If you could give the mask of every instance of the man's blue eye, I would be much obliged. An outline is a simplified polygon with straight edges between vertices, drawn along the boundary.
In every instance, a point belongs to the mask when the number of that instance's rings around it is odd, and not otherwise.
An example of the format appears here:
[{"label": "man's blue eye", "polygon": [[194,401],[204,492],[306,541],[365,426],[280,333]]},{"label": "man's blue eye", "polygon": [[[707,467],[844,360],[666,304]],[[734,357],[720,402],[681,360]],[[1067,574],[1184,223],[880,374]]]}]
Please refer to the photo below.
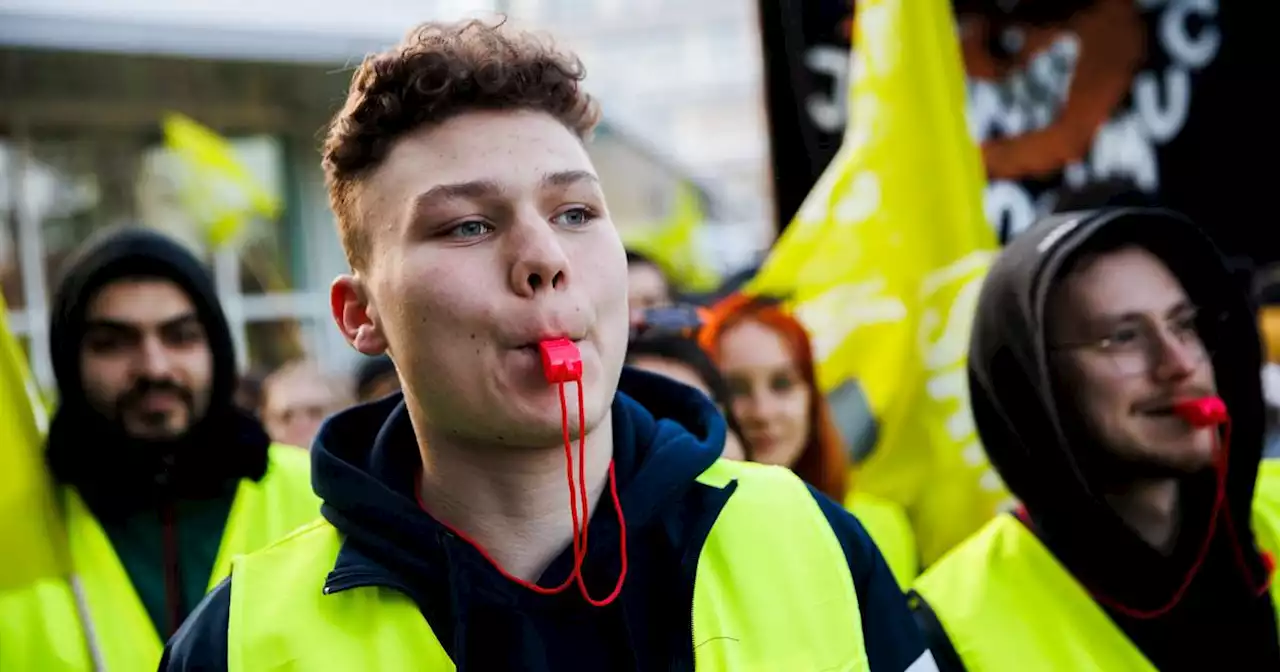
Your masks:
[{"label": "man's blue eye", "polygon": [[555,219],[561,224],[566,226],[573,227],[583,226],[591,222],[593,218],[592,214],[585,208],[575,208],[558,214]]},{"label": "man's blue eye", "polygon": [[481,236],[489,232],[491,228],[487,223],[480,221],[468,221],[460,224],[452,228],[449,232],[449,237],[462,238]]}]

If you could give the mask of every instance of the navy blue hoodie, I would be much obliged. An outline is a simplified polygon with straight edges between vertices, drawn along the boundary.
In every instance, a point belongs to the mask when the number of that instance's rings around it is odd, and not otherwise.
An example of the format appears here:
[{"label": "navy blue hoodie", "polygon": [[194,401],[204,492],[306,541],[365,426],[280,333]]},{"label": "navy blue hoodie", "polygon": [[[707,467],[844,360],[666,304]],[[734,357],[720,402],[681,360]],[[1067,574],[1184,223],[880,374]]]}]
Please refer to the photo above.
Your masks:
[{"label": "navy blue hoodie", "polygon": [[[323,515],[346,537],[324,589],[333,593],[368,585],[400,590],[413,599],[459,670],[693,670],[691,600],[697,560],[710,528],[733,490],[703,486],[694,479],[720,456],[725,433],[724,420],[708,399],[696,390],[644,373],[626,370],[612,408],[616,474],[629,537],[629,571],[620,597],[604,609],[587,605],[576,590],[550,596],[537,594],[504,578],[478,551],[419,509],[414,492],[421,461],[401,394],[347,411],[326,422],[313,448],[315,491],[324,500]],[[863,615],[862,627],[872,671],[901,672],[928,654],[887,565],[861,525],[839,505],[813,490],[847,557]],[[226,670],[227,630],[232,579],[213,591],[167,647],[161,671]],[[608,594],[619,571],[618,526],[611,506],[602,506],[590,522],[590,546],[583,572],[591,594]],[[570,573],[573,557],[567,547],[540,578],[539,585],[556,586]]]}]

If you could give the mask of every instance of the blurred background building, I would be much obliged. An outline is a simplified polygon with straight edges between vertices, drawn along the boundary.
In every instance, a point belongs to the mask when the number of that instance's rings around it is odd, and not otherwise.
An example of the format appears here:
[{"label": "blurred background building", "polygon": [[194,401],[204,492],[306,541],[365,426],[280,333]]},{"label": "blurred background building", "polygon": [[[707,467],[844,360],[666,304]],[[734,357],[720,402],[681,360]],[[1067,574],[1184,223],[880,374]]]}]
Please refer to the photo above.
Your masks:
[{"label": "blurred background building", "polygon": [[[668,216],[678,184],[693,184],[709,222],[699,234],[709,262],[726,271],[747,262],[772,240],[757,30],[751,0],[716,0],[699,4],[666,0],[433,0],[430,4],[405,0],[301,0],[266,2],[247,0],[0,0],[0,280],[10,319],[43,386],[53,384],[46,343],[49,299],[62,259],[92,232],[111,225],[140,223],[170,232],[204,252],[213,266],[246,370],[267,371],[305,352],[331,370],[349,370],[359,356],[347,347],[329,318],[327,293],[330,280],[346,268],[325,195],[317,150],[322,128],[345,94],[351,70],[364,54],[394,43],[408,27],[423,20],[509,13],[515,20],[549,30],[580,52],[589,69],[588,87],[605,103],[606,121],[592,148],[616,222],[623,228],[661,223]],[[278,218],[253,220],[234,244],[214,249],[178,194],[178,168],[164,142],[162,119],[176,111],[223,135],[254,180],[283,204]]]}]

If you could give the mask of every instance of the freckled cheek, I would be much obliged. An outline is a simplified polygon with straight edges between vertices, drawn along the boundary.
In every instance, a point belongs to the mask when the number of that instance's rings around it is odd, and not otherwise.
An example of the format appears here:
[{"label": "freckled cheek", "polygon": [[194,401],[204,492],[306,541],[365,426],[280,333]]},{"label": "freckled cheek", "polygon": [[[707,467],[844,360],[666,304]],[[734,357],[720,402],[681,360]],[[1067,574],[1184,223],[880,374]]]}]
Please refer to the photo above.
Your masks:
[{"label": "freckled cheek", "polygon": [[375,298],[384,315],[384,321],[394,315],[396,319],[415,329],[424,321],[436,324],[438,316],[456,312],[452,305],[464,299],[469,290],[467,273],[444,274],[438,269],[423,270],[424,263],[412,266],[405,266],[402,271],[383,285]]},{"label": "freckled cheek", "polygon": [[625,285],[627,274],[624,257],[622,265],[612,263],[613,256],[610,250],[590,240],[573,241],[568,249],[571,272],[576,274],[580,281],[593,283],[605,280],[612,284],[617,277],[621,277]]},{"label": "freckled cheek", "polygon": [[598,220],[591,230],[584,235],[571,237],[570,263],[582,278],[590,282],[606,282],[611,286],[621,285],[624,292],[628,282],[628,272],[624,250],[621,241],[612,225],[605,220]]},{"label": "freckled cheek", "polygon": [[[605,338],[625,341],[630,322],[630,316],[627,298],[627,287],[628,279],[624,258],[620,253],[615,263],[610,263],[610,254],[602,251],[593,254],[585,248],[577,253],[574,265],[577,277],[577,286],[590,303],[596,328]],[[625,342],[618,347],[625,348]]]}]

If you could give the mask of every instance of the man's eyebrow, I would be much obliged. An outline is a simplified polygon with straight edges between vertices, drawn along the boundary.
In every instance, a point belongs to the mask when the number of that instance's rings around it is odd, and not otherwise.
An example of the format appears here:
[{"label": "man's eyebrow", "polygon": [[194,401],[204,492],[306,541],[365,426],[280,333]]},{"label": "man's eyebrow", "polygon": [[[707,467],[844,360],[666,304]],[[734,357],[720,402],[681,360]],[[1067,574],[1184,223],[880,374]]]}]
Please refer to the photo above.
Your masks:
[{"label": "man's eyebrow", "polygon": [[[85,321],[85,329],[102,329],[115,331],[136,332],[146,327],[146,325],[109,318],[93,318]],[[159,329],[167,329],[193,322],[199,322],[198,317],[195,312],[188,312],[177,315],[162,322],[157,325]]]},{"label": "man's eyebrow", "polygon": [[[1128,311],[1113,313],[1105,313],[1096,317],[1093,321],[1107,326],[1146,319],[1150,314],[1138,311]],[[1195,310],[1195,305],[1187,299],[1183,299],[1159,313],[1166,318],[1175,316]]]},{"label": "man's eyebrow", "polygon": [[161,329],[167,329],[181,326],[185,326],[192,323],[199,324],[200,322],[198,315],[194,312],[188,312],[176,316],[163,322],[159,325]]},{"label": "man's eyebrow", "polygon": [[96,329],[116,331],[137,331],[139,326],[133,323],[105,318],[90,319],[85,321],[85,329]]},{"label": "man's eyebrow", "polygon": [[[456,199],[476,199],[494,196],[502,191],[500,185],[490,180],[475,180],[463,182],[437,185],[418,195],[414,200],[415,209],[427,206],[436,201]],[[555,186],[567,186],[582,182],[599,183],[598,177],[589,171],[579,170],[549,172],[542,177],[541,184]]]},{"label": "man's eyebrow", "polygon": [[502,190],[497,183],[487,180],[477,180],[464,182],[436,185],[414,198],[414,209],[428,206],[437,201],[457,199],[475,199],[493,196]]},{"label": "man's eyebrow", "polygon": [[1188,299],[1183,299],[1178,302],[1168,309],[1165,314],[1170,317],[1182,315],[1193,312],[1197,309],[1197,306]]},{"label": "man's eyebrow", "polygon": [[[492,198],[502,192],[502,188],[498,183],[491,180],[473,180],[464,182],[441,184],[434,186],[418,195],[413,199],[411,211],[416,213],[440,201]],[[542,176],[541,183],[545,186],[565,187],[586,182],[598,184],[600,180],[593,172],[582,170],[553,171]]]},{"label": "man's eyebrow", "polygon": [[599,179],[596,175],[588,171],[580,170],[570,170],[550,173],[543,176],[542,181],[543,185],[558,186],[569,186],[576,183],[585,182],[598,183]]},{"label": "man's eyebrow", "polygon": [[1141,319],[1143,313],[1135,311],[1101,312],[1095,315],[1087,316],[1088,321],[1107,323],[1121,322],[1129,320]]}]

